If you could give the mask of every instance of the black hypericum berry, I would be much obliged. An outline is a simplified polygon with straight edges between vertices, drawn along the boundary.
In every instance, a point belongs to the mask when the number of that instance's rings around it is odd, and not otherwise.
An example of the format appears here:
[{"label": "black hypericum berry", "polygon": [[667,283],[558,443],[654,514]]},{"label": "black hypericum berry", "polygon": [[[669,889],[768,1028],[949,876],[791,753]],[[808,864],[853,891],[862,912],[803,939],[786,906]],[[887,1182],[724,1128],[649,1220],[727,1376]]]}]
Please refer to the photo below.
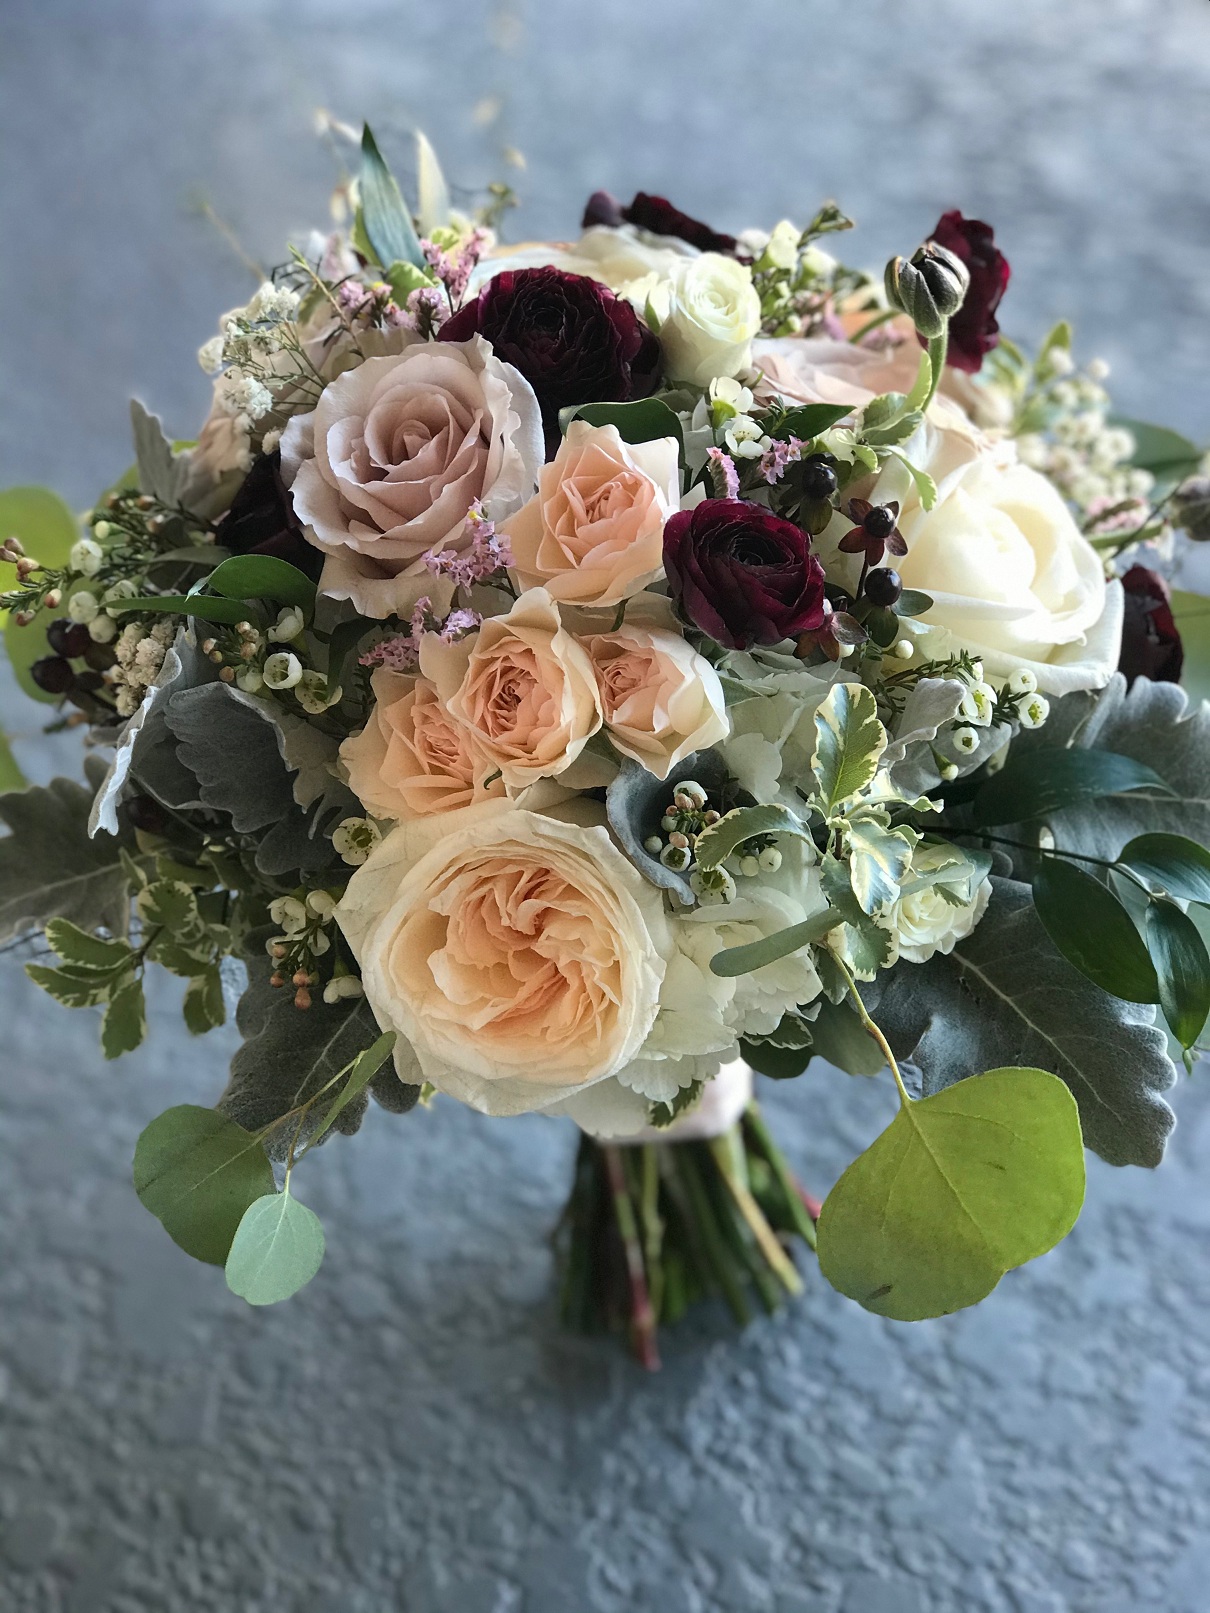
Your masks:
[{"label": "black hypericum berry", "polygon": [[160,804],[148,795],[136,795],[125,802],[125,810],[131,826],[137,830],[155,834],[162,833],[167,826],[167,817]]},{"label": "black hypericum berry", "polygon": [[30,676],[37,687],[50,694],[59,695],[67,693],[72,687],[75,681],[75,674],[69,662],[60,656],[50,656],[37,661],[30,667]]},{"label": "black hypericum berry", "polygon": [[866,533],[871,537],[884,540],[892,534],[896,527],[897,511],[885,505],[874,505],[868,511],[861,522]]},{"label": "black hypericum berry", "polygon": [[48,626],[46,634],[49,645],[56,655],[69,658],[77,658],[83,656],[92,641],[86,626],[65,618],[56,620]]},{"label": "black hypericum berry", "polygon": [[871,603],[880,607],[892,607],[901,597],[903,590],[902,582],[897,572],[889,568],[880,568],[869,571],[865,584],[865,594]]},{"label": "black hypericum berry", "polygon": [[804,498],[813,501],[829,500],[837,491],[838,482],[834,465],[830,460],[830,456],[812,455],[802,461],[801,484]]},{"label": "black hypericum berry", "polygon": [[101,644],[89,639],[87,646],[83,652],[83,658],[87,666],[96,672],[103,672],[117,663],[117,658],[111,644]]}]

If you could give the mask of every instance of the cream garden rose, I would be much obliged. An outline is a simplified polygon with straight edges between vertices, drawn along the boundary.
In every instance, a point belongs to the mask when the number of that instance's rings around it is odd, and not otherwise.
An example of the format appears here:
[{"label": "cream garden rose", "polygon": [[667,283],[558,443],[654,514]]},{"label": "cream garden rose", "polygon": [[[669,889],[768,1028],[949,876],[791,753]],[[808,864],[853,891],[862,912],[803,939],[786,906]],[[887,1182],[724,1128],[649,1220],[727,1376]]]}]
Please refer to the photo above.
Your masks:
[{"label": "cream garden rose", "polygon": [[477,336],[463,343],[415,343],[397,354],[370,359],[328,384],[312,412],[291,419],[282,440],[282,473],[311,541],[327,555],[320,590],[332,597],[351,600],[365,616],[407,615],[422,594],[436,599],[442,588],[422,564],[425,551],[467,546],[466,515],[477,500],[490,520],[504,520],[532,495],[544,456],[540,415],[533,391],[518,371],[495,356],[487,342]]},{"label": "cream garden rose", "polygon": [[432,633],[422,638],[420,670],[432,680],[450,716],[468,732],[512,795],[541,779],[557,777],[568,769],[601,726],[602,716],[594,671],[586,651],[565,629],[550,595],[543,589],[531,589],[520,597],[507,615],[486,619],[477,633],[448,644]]},{"label": "cream garden rose", "polygon": [[584,421],[573,421],[553,462],[541,471],[538,494],[504,524],[515,561],[515,574],[524,587],[545,586],[554,600],[587,606],[613,606],[662,576],[662,533],[667,518],[679,508],[680,473],[677,442],[671,437],[633,445],[624,442],[615,426],[593,426]]},{"label": "cream garden rose", "polygon": [[494,769],[469,730],[451,717],[430,681],[379,667],[370,679],[373,703],[365,729],[343,742],[340,753],[351,787],[369,814],[394,821],[455,810],[504,793],[503,780],[486,783]]},{"label": "cream garden rose", "polygon": [[360,964],[365,993],[380,1025],[400,1033],[397,1067],[404,1080],[420,1079],[488,1114],[513,1114],[544,1108],[614,1074],[636,1056],[655,1021],[668,946],[662,899],[596,824],[564,821],[492,802],[460,812],[398,825],[354,875],[335,915]]},{"label": "cream garden rose", "polygon": [[628,621],[614,632],[586,636],[581,640],[594,668],[604,721],[615,748],[663,779],[682,758],[725,739],[729,731],[724,693],[716,670],[676,632]]},{"label": "cream garden rose", "polygon": [[[931,595],[934,606],[912,623],[920,653],[937,659],[965,650],[982,659],[993,682],[1023,668],[1034,674],[1040,691],[1050,696],[1103,687],[1118,664],[1123,609],[1120,583],[1107,583],[1099,556],[1080,531],[1060,493],[1042,475],[1018,463],[1010,443],[953,463],[951,434],[927,426],[904,446],[909,458],[925,469],[937,468],[937,500],[927,512],[904,466],[893,462],[863,495],[878,503],[900,500],[899,526],[909,551],[895,564],[905,586]],[[860,563],[837,548],[852,522],[838,514],[817,545],[830,578],[854,586]]]}]

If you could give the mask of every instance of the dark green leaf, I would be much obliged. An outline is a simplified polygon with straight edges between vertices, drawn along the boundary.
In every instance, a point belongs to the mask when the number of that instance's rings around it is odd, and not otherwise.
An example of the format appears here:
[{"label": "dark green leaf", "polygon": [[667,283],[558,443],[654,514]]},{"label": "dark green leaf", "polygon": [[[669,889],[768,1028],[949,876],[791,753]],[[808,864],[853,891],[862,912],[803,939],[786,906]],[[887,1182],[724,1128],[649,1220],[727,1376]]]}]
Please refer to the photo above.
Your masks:
[{"label": "dark green leaf", "polygon": [[117,988],[109,999],[102,1021],[101,1043],[105,1058],[112,1060],[138,1048],[146,1037],[147,1023],[143,984],[141,978],[133,978]]},{"label": "dark green leaf", "polygon": [[180,1105],[165,1111],[142,1132],[135,1150],[134,1186],[143,1205],[159,1219],[175,1242],[196,1259],[223,1265],[246,1208],[264,1195],[275,1192],[272,1169],[261,1142],[215,1110],[192,1105]]},{"label": "dark green leaf", "polygon": [[1146,945],[1125,907],[1107,887],[1089,874],[1056,857],[1044,858],[1031,886],[1038,916],[1055,946],[1087,978],[1112,995],[1129,1002],[1152,1003],[1159,1001],[1158,981]]},{"label": "dark green leaf", "polygon": [[814,439],[854,412],[854,406],[823,403],[814,403],[791,407],[777,425],[773,433],[779,440],[787,440],[792,436],[804,442]]},{"label": "dark green leaf", "polygon": [[226,1260],[226,1278],[229,1289],[252,1305],[268,1305],[286,1300],[313,1279],[323,1260],[325,1241],[322,1226],[315,1214],[296,1200],[289,1191],[264,1196],[248,1207],[239,1225]]},{"label": "dark green leaf", "polygon": [[379,265],[385,267],[401,260],[422,268],[425,261],[410,213],[404,202],[398,185],[382,156],[369,126],[363,126],[359,178],[362,226]]},{"label": "dark green leaf", "polygon": [[340,685],[347,660],[353,649],[368,632],[381,624],[361,617],[355,617],[338,623],[332,631],[328,645],[328,659],[325,690],[325,698],[331,700]]},{"label": "dark green leaf", "polygon": [[1172,608],[1175,622],[1181,637],[1183,652],[1183,665],[1180,682],[1195,703],[1210,699],[1210,597],[1178,590],[1172,590]]},{"label": "dark green leaf", "polygon": [[1178,908],[1167,901],[1155,900],[1148,905],[1145,922],[1146,940],[1158,979],[1159,999],[1169,1026],[1182,1048],[1189,1049],[1197,1043],[1210,1013],[1210,958],[1201,935],[1192,920]]},{"label": "dark green leaf", "polygon": [[1177,899],[1210,905],[1210,851],[1191,839],[1177,834],[1154,833],[1141,835],[1130,841],[1122,850],[1119,861],[1141,877],[1148,885]]},{"label": "dark green leaf", "polygon": [[939,1091],[999,1058],[1051,1070],[1066,1082],[1078,1102],[1085,1143],[1111,1164],[1158,1165],[1175,1118],[1161,1095],[1177,1078],[1163,1031],[1155,1025],[1155,1008],[1122,1002],[1086,980],[1057,951],[1038,918],[1027,885],[992,877],[994,895],[982,922],[947,955],[938,954],[925,965],[901,966],[880,975],[862,994],[897,1056],[919,1067],[927,1094]]},{"label": "dark green leaf", "polygon": [[1070,749],[1020,755],[1015,750],[1003,769],[984,784],[973,803],[975,823],[983,827],[1019,822],[1053,813],[1108,796],[1146,789],[1169,797],[1172,792],[1152,767],[1131,757],[1104,750]]},{"label": "dark green leaf", "polygon": [[112,982],[105,976],[68,969],[58,969],[28,962],[25,967],[27,976],[63,1006],[73,1008],[96,1006],[107,1000]]},{"label": "dark green leaf", "polygon": [[300,569],[272,555],[237,555],[222,562],[205,580],[205,587],[215,593],[237,600],[246,601],[262,599],[282,605],[295,606],[308,611],[315,605],[316,585]]},{"label": "dark green leaf", "polygon": [[756,1041],[741,1039],[739,1045],[741,1055],[753,1070],[771,1079],[782,1080],[797,1078],[804,1072],[812,1056],[812,1048],[785,1048],[766,1041]]},{"label": "dark green leaf", "polygon": [[880,1047],[865,1029],[857,1014],[847,1002],[834,1003],[823,997],[812,1027],[814,1053],[829,1063],[851,1075],[871,1076],[881,1072],[886,1062]]},{"label": "dark green leaf", "polygon": [[594,426],[614,425],[623,441],[634,444],[666,438],[674,438],[683,454],[683,431],[680,419],[668,404],[657,398],[649,398],[627,403],[589,403],[560,410],[560,428],[565,432],[573,419],[579,418]]},{"label": "dark green leaf", "polygon": [[932,608],[935,602],[931,596],[921,590],[904,589],[893,609],[896,615],[903,618],[912,618],[922,615]]},{"label": "dark green leaf", "polygon": [[963,1079],[942,1092],[904,1106],[876,1142],[848,1167],[824,1203],[817,1229],[820,1269],[833,1286],[874,1313],[905,1321],[937,1317],[977,1303],[995,1287],[1004,1273],[1048,1251],[1071,1230],[1082,1206],[1086,1181],[1078,1109],[1062,1082],[1040,1069],[1010,1067]]},{"label": "dark green leaf", "polygon": [[164,594],[117,601],[112,609],[119,615],[135,612],[140,614],[155,613],[186,616],[211,623],[232,625],[246,619],[248,614],[246,603],[239,600],[195,594]]},{"label": "dark green leaf", "polygon": [[183,1014],[186,1025],[192,1034],[203,1034],[225,1023],[226,1013],[220,967],[212,963],[199,972],[195,970],[186,988],[183,1001]]}]

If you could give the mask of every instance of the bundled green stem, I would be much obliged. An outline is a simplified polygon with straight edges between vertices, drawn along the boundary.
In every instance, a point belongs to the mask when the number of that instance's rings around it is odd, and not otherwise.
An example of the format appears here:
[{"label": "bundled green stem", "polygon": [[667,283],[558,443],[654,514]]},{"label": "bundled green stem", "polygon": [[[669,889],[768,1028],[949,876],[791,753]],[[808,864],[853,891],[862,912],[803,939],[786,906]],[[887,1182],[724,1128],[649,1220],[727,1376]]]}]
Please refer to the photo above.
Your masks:
[{"label": "bundled green stem", "polygon": [[639,1364],[653,1371],[659,1367],[658,1325],[676,1321],[694,1301],[721,1296],[740,1326],[752,1320],[755,1305],[770,1314],[804,1287],[789,1253],[797,1239],[814,1248],[817,1205],[802,1192],[774,1141],[756,1103],[751,1103],[738,1123],[710,1140],[620,1145],[581,1136],[571,1194],[559,1230],[562,1317],[567,1325],[582,1332],[625,1331]]}]

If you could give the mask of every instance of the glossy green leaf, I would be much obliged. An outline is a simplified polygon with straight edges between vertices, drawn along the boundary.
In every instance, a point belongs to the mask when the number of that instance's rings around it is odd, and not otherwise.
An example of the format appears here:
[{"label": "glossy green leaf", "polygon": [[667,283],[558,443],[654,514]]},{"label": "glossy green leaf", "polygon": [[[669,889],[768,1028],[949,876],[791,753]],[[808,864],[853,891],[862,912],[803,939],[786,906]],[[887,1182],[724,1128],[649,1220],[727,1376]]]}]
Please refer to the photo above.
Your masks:
[{"label": "glossy green leaf", "polygon": [[1204,941],[1192,919],[1169,901],[1155,900],[1148,904],[1145,921],[1146,942],[1158,979],[1159,1000],[1169,1027],[1183,1049],[1189,1049],[1197,1043],[1210,1013],[1210,958]]},{"label": "glossy green leaf", "polygon": [[594,426],[614,425],[623,441],[633,444],[673,437],[683,454],[683,431],[680,419],[672,408],[659,398],[649,398],[630,402],[589,403],[560,410],[560,426],[565,433],[572,420],[579,418]]},{"label": "glossy green leaf", "polygon": [[870,784],[887,743],[887,735],[877,716],[877,705],[873,692],[861,684],[842,682],[834,685],[816,711],[814,718],[817,737],[813,769],[817,784],[821,811],[828,816]]},{"label": "glossy green leaf", "polygon": [[770,1079],[779,1080],[795,1079],[804,1072],[812,1056],[812,1048],[790,1048],[780,1047],[768,1042],[741,1039],[739,1045],[741,1055],[752,1069]]},{"label": "glossy green leaf", "polygon": [[1121,851],[1119,861],[1143,879],[1152,889],[1162,891],[1175,898],[1210,905],[1210,850],[1185,836],[1165,833],[1154,833],[1134,837]]},{"label": "glossy green leaf", "polygon": [[372,1045],[361,1052],[353,1062],[347,1077],[310,1140],[313,1144],[325,1133],[344,1109],[362,1093],[392,1053],[396,1039],[396,1032],[390,1031],[380,1036]]},{"label": "glossy green leaf", "polygon": [[813,403],[790,407],[777,425],[774,434],[779,440],[787,440],[792,436],[804,442],[814,439],[854,412],[854,406],[825,403]]},{"label": "glossy green leaf", "polygon": [[[0,491],[0,543],[11,534],[19,538],[27,554],[50,568],[66,567],[71,549],[80,534],[75,516],[61,498],[46,487],[24,486]],[[30,697],[45,703],[53,703],[59,698],[38,688],[28,672],[34,662],[50,654],[45,635],[47,627],[59,612],[41,611],[24,627],[2,613],[5,648],[20,687]],[[9,587],[12,575],[0,579],[0,586]],[[6,787],[20,788],[20,781]]]},{"label": "glossy green leaf", "polygon": [[904,589],[899,598],[892,608],[895,615],[902,618],[913,618],[924,614],[933,607],[935,602],[932,596],[920,590]]},{"label": "glossy green leaf", "polygon": [[1072,1229],[1083,1201],[1085,1180],[1082,1140],[1076,1104],[1062,1081],[1039,1069],[1002,1068],[962,1080],[944,1091],[902,1107],[889,1127],[844,1173],[825,1201],[817,1228],[820,1269],[833,1286],[869,1310],[896,1320],[918,1320],[948,1314],[984,1299],[1006,1272],[1048,1251]]},{"label": "glossy green leaf", "polygon": [[825,997],[820,1000],[816,1017],[812,1024],[813,1052],[829,1063],[851,1075],[873,1076],[885,1068],[886,1060],[879,1045],[866,1030],[860,1019],[848,1002],[833,1003]]},{"label": "glossy green leaf", "polygon": [[1166,490],[1199,470],[1204,451],[1182,435],[1168,428],[1117,416],[1111,423],[1130,432],[1135,441],[1135,451],[1130,461],[1131,465],[1149,471],[1156,479],[1157,489]]},{"label": "glossy green leaf", "polygon": [[133,1172],[135,1189],[143,1205],[160,1220],[173,1240],[193,1257],[219,1266],[225,1262],[238,1226],[248,1206],[275,1190],[272,1168],[259,1140],[216,1111],[193,1105],[178,1105],[161,1114],[142,1132],[136,1147]]},{"label": "glossy green leaf", "polygon": [[184,594],[147,596],[116,602],[113,609],[119,616],[130,612],[181,615],[212,623],[232,625],[248,618],[247,602],[234,599],[196,594]]},{"label": "glossy green leaf", "polygon": [[730,978],[746,974],[789,955],[805,946],[819,941],[841,922],[840,915],[829,907],[806,920],[751,943],[722,950],[711,959],[710,968],[717,977]]},{"label": "glossy green leaf", "polygon": [[1112,995],[1129,1002],[1153,1003],[1159,1001],[1159,986],[1146,944],[1125,907],[1105,885],[1089,874],[1056,857],[1045,857],[1031,885],[1036,912],[1055,947],[1088,979]]},{"label": "glossy green leaf", "polygon": [[326,1244],[320,1219],[287,1191],[264,1196],[248,1207],[239,1225],[226,1260],[226,1280],[230,1290],[254,1306],[273,1304],[289,1299],[312,1279],[321,1265]]},{"label": "glossy green leaf", "polygon": [[331,699],[342,682],[349,656],[358,643],[374,628],[381,624],[359,616],[338,623],[333,629],[328,644],[328,661],[326,674],[325,699]]},{"label": "glossy green leaf", "polygon": [[982,827],[1013,823],[1043,816],[1106,797],[1146,789],[1169,797],[1171,792],[1162,778],[1149,766],[1132,758],[1104,750],[1085,750],[1073,748],[1011,756],[1005,767],[982,786],[972,803],[975,822]]},{"label": "glossy green leaf", "polygon": [[237,600],[247,601],[260,599],[308,610],[314,606],[317,586],[298,568],[275,556],[250,554],[234,556],[222,562],[204,581],[206,590]]},{"label": "glossy green leaf", "polygon": [[363,127],[359,176],[362,227],[379,265],[385,267],[400,259],[422,268],[425,261],[409,210],[404,202],[399,186],[382,156],[369,126]]},{"label": "glossy green leaf", "polygon": [[757,836],[788,834],[804,839],[810,839],[809,833],[799,818],[786,807],[770,804],[734,808],[702,832],[695,845],[694,856],[700,867],[707,869],[717,868],[745,842]]}]

